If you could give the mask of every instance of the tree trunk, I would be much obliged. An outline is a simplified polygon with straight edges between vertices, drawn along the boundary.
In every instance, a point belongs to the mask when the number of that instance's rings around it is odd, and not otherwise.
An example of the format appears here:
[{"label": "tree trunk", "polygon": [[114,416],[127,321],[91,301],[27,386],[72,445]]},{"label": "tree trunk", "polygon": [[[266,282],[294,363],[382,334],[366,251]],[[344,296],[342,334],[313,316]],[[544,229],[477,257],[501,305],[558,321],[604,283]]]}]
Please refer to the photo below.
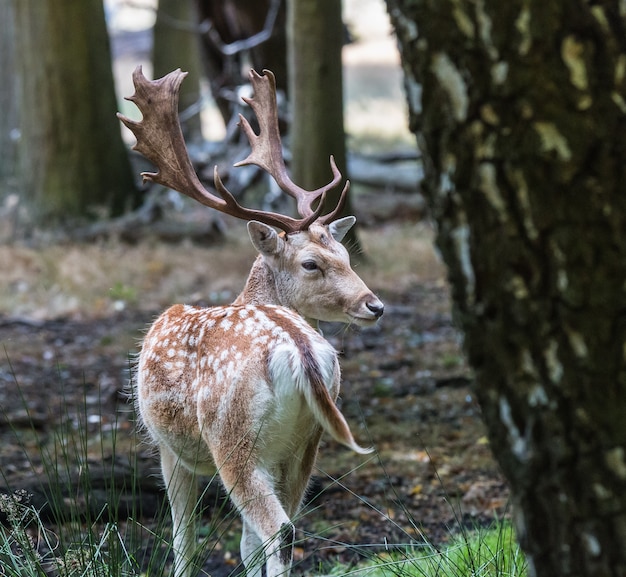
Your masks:
[{"label": "tree trunk", "polygon": [[[341,2],[336,0],[288,0],[287,9],[289,90],[292,114],[292,121],[290,129],[290,146],[292,154],[291,169],[293,180],[306,189],[316,189],[332,179],[328,160],[332,154],[339,169],[347,178],[345,135],[343,119],[343,76],[341,54],[344,36],[341,11]],[[326,203],[329,208],[334,208],[338,202],[341,188],[327,195]],[[345,241],[349,244],[357,244],[353,229],[352,234]],[[344,214],[351,214],[349,198]]]},{"label": "tree trunk", "polygon": [[0,111],[0,171],[0,194],[3,194],[9,188],[8,184],[17,174],[16,166],[17,156],[16,146],[18,122],[18,111],[17,84],[15,80],[15,40],[13,10],[12,0],[0,0]]},{"label": "tree trunk", "polygon": [[14,0],[17,46],[17,69],[21,93],[20,175],[23,198],[31,209],[35,223],[48,225],[94,214],[93,209],[104,210],[113,216],[122,213],[135,191],[129,160],[115,115],[117,109],[102,0]]},{"label": "tree trunk", "polygon": [[494,453],[511,484],[518,535],[530,561],[530,576],[626,576],[626,192],[626,12],[618,0],[590,3],[583,0],[544,1],[386,0],[401,48],[412,127],[422,151],[426,173],[424,190],[439,228],[438,242],[448,264],[458,320],[465,332],[468,357],[476,372],[476,386]]},{"label": "tree trunk", "polygon": [[[198,19],[194,0],[159,0],[157,15],[154,28],[153,57],[153,78],[160,78],[179,67],[188,74],[180,89],[179,105],[181,112],[196,104],[201,99],[200,86],[200,58],[198,34]],[[190,116],[181,122],[185,139],[189,142],[202,142],[201,120],[199,112]]]}]

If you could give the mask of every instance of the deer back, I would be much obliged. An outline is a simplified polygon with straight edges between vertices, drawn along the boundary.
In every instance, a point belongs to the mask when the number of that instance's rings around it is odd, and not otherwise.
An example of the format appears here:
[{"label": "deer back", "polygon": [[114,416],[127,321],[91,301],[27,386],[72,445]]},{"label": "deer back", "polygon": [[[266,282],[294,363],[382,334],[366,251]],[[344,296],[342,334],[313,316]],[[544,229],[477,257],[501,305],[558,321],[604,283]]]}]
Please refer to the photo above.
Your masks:
[{"label": "deer back", "polygon": [[[210,453],[250,456],[246,451],[234,452],[231,448],[246,442],[255,444],[266,438],[273,442],[280,436],[288,445],[300,429],[308,434],[320,425],[339,442],[359,452],[366,452],[355,443],[345,420],[334,404],[339,388],[340,372],[336,354],[332,346],[296,314],[284,308],[271,305],[235,305],[210,308],[176,305],[164,312],[152,326],[144,341],[138,368],[137,403],[145,425],[154,439],[169,446],[185,462],[201,470],[212,461]],[[289,449],[272,444],[270,454]],[[313,419],[308,425],[299,419]],[[263,453],[268,448],[256,447]],[[272,435],[274,429],[281,435]]]}]

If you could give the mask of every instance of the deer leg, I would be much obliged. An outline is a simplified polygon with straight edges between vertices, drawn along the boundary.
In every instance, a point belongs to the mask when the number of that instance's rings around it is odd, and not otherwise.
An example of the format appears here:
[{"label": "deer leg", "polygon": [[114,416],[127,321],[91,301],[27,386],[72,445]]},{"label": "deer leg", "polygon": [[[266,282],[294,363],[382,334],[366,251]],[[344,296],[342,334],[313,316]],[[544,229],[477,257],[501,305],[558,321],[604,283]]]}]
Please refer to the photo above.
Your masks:
[{"label": "deer leg", "polygon": [[228,461],[219,468],[222,481],[232,500],[242,516],[244,528],[241,546],[242,556],[247,575],[258,576],[262,574],[262,566],[266,565],[266,577],[288,577],[290,571],[295,530],[276,493],[272,477],[265,471],[257,467],[245,467],[233,466]]},{"label": "deer leg", "polygon": [[296,451],[293,458],[283,464],[281,468],[281,479],[280,483],[281,491],[281,500],[288,515],[292,519],[297,514],[308,485],[317,455],[321,430],[314,433],[309,441],[305,446],[304,451]]},{"label": "deer leg", "polygon": [[265,563],[265,553],[262,542],[249,524],[244,519],[240,548],[241,558],[246,568],[246,577],[262,577],[262,568]]},{"label": "deer leg", "polygon": [[166,446],[162,445],[160,448],[162,472],[166,486],[171,511],[173,530],[174,569],[173,573],[174,577],[191,577],[194,573],[191,561],[196,545],[194,514],[197,498],[197,489],[195,475],[180,461],[179,457]]}]

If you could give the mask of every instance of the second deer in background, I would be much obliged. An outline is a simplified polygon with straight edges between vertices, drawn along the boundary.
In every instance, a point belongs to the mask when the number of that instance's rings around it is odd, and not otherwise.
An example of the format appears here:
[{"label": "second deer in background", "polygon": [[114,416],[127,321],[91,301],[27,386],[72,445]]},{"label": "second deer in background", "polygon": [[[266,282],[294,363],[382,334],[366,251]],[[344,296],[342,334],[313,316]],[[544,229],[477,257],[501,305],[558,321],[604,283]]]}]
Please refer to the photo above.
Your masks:
[{"label": "second deer in background", "polygon": [[196,573],[192,561],[196,543],[194,516],[197,498],[196,474],[211,472],[214,462],[224,486],[243,519],[241,553],[248,577],[270,577],[290,574],[295,529],[291,520],[297,512],[310,477],[323,431],[359,454],[371,452],[357,445],[345,419],[335,405],[340,386],[340,370],[336,352],[315,328],[318,321],[338,321],[365,326],[376,324],[385,307],[353,270],[341,240],[355,221],[354,217],[338,218],[342,202],[329,214],[320,216],[325,193],[339,184],[342,176],[331,158],[333,181],[317,190],[305,191],[290,180],[283,160],[275,100],[275,82],[271,71],[249,73],[255,96],[247,100],[260,124],[258,135],[242,117],[241,126],[251,142],[252,153],[237,165],[255,164],[270,173],[284,192],[296,199],[300,218],[242,207],[226,189],[215,170],[216,195],[201,185],[189,160],[178,119],[178,89],[185,75],[178,70],[157,81],[147,81],[138,67],[133,76],[136,93],[130,98],[144,115],[140,123],[118,115],[137,137],[135,148],[155,164],[159,172],[143,174],[144,178],[163,184],[227,214],[247,220],[250,238],[259,253],[243,290],[232,305],[204,308],[177,304],[163,313],[150,328],[141,350],[135,386],[138,411],[149,434],[158,447],[172,513],[176,577],[190,577]]}]

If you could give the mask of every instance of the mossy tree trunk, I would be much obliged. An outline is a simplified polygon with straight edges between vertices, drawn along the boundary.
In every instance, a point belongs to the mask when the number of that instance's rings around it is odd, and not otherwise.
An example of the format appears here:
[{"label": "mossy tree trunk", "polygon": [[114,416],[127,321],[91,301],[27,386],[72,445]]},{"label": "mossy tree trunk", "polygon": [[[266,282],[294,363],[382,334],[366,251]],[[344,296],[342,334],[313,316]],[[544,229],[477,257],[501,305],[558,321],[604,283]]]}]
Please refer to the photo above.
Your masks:
[{"label": "mossy tree trunk", "polygon": [[511,484],[518,534],[530,561],[530,574],[547,577],[626,575],[626,124],[626,14],[622,3],[612,0],[591,3],[583,0],[542,1],[386,0],[401,49],[413,130],[422,151],[427,175],[424,190],[438,224],[438,242],[447,261],[458,320],[465,332],[467,353],[476,373],[476,386],[494,453]]},{"label": "mossy tree trunk", "polygon": [[13,0],[16,22],[16,66],[20,90],[21,117],[20,164],[19,174],[23,199],[28,203],[36,224],[50,225],[104,212],[112,215],[123,213],[136,191],[127,152],[121,137],[120,127],[115,115],[117,107],[102,0]]},{"label": "mossy tree trunk", "polygon": [[[340,0],[289,0],[287,12],[289,89],[292,117],[290,132],[290,144],[292,155],[291,169],[293,180],[306,189],[314,189],[327,183],[332,177],[329,166],[329,159],[332,154],[339,169],[347,177],[345,134],[343,118],[343,75],[341,55],[344,38]],[[333,209],[337,204],[341,188],[327,195],[326,204]],[[352,245],[356,237],[352,236],[345,241]],[[349,201],[344,213],[348,215],[351,211]]]}]

